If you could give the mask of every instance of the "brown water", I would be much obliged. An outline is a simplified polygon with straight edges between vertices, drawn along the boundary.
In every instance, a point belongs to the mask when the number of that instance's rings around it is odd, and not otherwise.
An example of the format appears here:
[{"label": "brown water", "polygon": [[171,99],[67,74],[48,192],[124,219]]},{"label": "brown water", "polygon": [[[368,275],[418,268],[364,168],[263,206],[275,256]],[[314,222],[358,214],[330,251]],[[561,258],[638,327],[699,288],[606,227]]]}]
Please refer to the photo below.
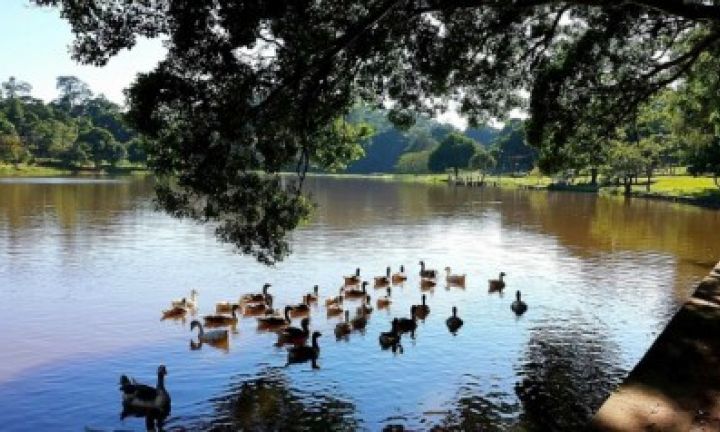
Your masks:
[{"label": "brown water", "polygon": [[[167,385],[174,401],[168,429],[377,430],[392,424],[415,430],[441,427],[471,430],[577,430],[638,360],[693,287],[720,257],[720,212],[659,202],[567,193],[482,190],[358,179],[310,178],[310,189],[319,206],[312,221],[293,235],[294,255],[274,268],[264,267],[216,242],[211,228],[175,220],[152,210],[152,185],[149,179],[0,179],[0,356],[0,429],[4,431],[102,429],[142,430],[145,424],[137,419],[120,420],[119,374],[126,373],[151,384],[158,364],[168,365]],[[365,334],[353,333],[347,341],[336,341],[332,331],[338,319],[325,317],[323,305],[312,311],[312,328],[322,331],[319,370],[306,365],[286,366],[286,350],[274,347],[275,335],[258,331],[253,319],[241,319],[227,353],[207,346],[191,351],[188,323],[158,320],[169,299],[181,297],[194,287],[200,291],[201,314],[211,311],[216,300],[232,300],[271,281],[277,306],[295,302],[316,283],[322,297],[336,294],[344,276],[359,266],[366,277],[383,274],[386,266],[404,264],[411,278],[393,291],[394,303],[387,311],[374,311]],[[420,324],[414,340],[405,335],[402,352],[381,351],[377,338],[394,316],[409,316],[409,306],[421,301],[417,273],[420,258],[438,270],[448,265],[468,278],[466,289],[439,287],[427,293],[431,314]],[[487,293],[487,280],[502,270],[508,274],[505,296]],[[530,309],[518,319],[509,309],[515,289],[521,289]],[[444,324],[454,304],[466,323],[454,337]]]}]

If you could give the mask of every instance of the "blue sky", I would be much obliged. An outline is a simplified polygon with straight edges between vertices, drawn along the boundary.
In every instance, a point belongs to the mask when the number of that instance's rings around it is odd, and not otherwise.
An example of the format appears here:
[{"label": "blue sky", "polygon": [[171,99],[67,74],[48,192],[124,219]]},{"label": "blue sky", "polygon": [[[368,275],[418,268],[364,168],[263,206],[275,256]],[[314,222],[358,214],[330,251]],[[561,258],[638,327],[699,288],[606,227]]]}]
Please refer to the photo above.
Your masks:
[{"label": "blue sky", "polygon": [[[103,94],[111,100],[120,104],[124,103],[123,89],[128,87],[138,72],[150,71],[165,55],[165,51],[160,40],[140,40],[132,50],[122,52],[110,60],[106,66],[100,68],[92,66],[80,65],[71,59],[69,49],[73,39],[69,24],[60,18],[58,10],[51,8],[40,8],[30,4],[29,0],[0,0],[0,81],[5,81],[10,75],[33,85],[32,95],[39,98],[49,101],[57,97],[58,93],[55,86],[57,76],[73,74],[88,84],[94,93]],[[453,109],[439,116],[438,120],[451,123],[463,129],[466,123]]]},{"label": "blue sky", "polygon": [[130,51],[124,51],[110,61],[107,66],[100,68],[78,64],[70,58],[69,47],[73,39],[69,24],[61,19],[57,10],[32,6],[28,0],[1,0],[0,13],[0,81],[5,81],[11,75],[28,82],[33,86],[33,96],[49,101],[56,97],[55,80],[58,75],[74,75],[89,84],[94,93],[103,93],[110,99],[118,103],[123,103],[122,90],[128,86],[138,72],[152,70],[160,59],[164,57],[165,50],[159,40],[142,40]]}]

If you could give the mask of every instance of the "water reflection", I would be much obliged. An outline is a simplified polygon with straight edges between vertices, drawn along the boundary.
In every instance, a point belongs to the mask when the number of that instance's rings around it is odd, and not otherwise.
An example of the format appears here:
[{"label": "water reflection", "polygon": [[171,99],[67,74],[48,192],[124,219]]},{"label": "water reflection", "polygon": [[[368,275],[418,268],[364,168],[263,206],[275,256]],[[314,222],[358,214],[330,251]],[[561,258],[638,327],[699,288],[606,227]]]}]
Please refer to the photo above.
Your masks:
[{"label": "water reflection", "polygon": [[265,368],[253,379],[238,378],[220,395],[210,400],[214,410],[207,418],[191,421],[185,426],[187,430],[229,431],[234,430],[263,431],[323,430],[342,431],[355,431],[363,424],[356,419],[355,406],[350,402],[338,396],[307,391],[293,386],[290,380],[280,368]]},{"label": "water reflection", "polygon": [[515,386],[515,392],[522,402],[524,410],[519,419],[527,431],[573,431],[582,430],[591,416],[624,375],[624,370],[618,366],[619,348],[605,337],[606,330],[597,328],[594,324],[587,322],[582,314],[572,314],[543,324],[532,328],[518,371],[519,380]]},{"label": "water reflection", "polygon": [[[9,348],[0,353],[0,405],[15,407],[0,413],[3,431],[81,429],[89,419],[106,430],[119,429],[116,392],[109,392],[121,372],[141,373],[164,362],[173,370],[173,428],[216,430],[290,427],[293,415],[309,426],[378,430],[391,425],[421,431],[435,426],[458,430],[569,428],[577,425],[637,361],[698,279],[720,254],[720,244],[714,240],[720,212],[586,195],[451,188],[435,185],[313,178],[308,180],[319,207],[312,221],[293,234],[294,254],[275,268],[263,267],[216,242],[211,228],[174,220],[151,210],[152,185],[148,178],[106,183],[0,183],[0,315],[5,326],[0,343]],[[171,299],[180,299],[195,287],[200,291],[197,316],[214,313],[216,302],[236,299],[270,282],[276,309],[295,303],[317,283],[319,303],[311,307],[312,329],[325,333],[319,371],[306,365],[285,368],[288,350],[276,348],[277,334],[258,329],[256,317],[241,317],[223,347],[201,344],[184,320],[157,320]],[[325,299],[337,296],[342,276],[361,266],[364,275],[382,275],[387,265],[413,264],[404,283],[392,286],[392,301],[367,320],[365,332],[353,331],[346,342],[334,343],[332,334],[345,309],[355,310],[365,293],[358,289],[357,300],[338,304],[338,316],[325,315]],[[466,288],[450,286],[423,287],[416,264],[422,259],[432,268],[467,274]],[[392,354],[377,344],[380,333],[390,330],[393,317],[404,318],[409,327]],[[261,406],[265,397],[272,399],[273,414],[235,420],[238,400]],[[517,320],[509,308],[518,289],[529,302],[530,311]],[[488,281],[502,272],[507,271],[507,293],[487,293]],[[465,323],[454,336],[448,333],[447,318],[454,305]],[[425,294],[433,313],[420,320],[409,311]],[[568,423],[542,423],[545,410]],[[53,418],[35,416],[36,406],[46,406]],[[375,302],[388,291],[368,289]]]}]

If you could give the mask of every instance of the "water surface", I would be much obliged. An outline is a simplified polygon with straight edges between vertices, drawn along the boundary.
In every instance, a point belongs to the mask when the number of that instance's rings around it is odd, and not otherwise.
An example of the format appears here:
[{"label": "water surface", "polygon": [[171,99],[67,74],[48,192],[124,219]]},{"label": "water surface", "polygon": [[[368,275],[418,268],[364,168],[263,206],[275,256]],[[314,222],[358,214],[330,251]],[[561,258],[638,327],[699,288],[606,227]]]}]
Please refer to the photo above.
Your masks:
[{"label": "water surface", "polygon": [[[168,429],[375,430],[394,424],[410,429],[519,430],[577,430],[631,369],[682,302],[720,256],[720,212],[660,202],[558,192],[484,190],[360,179],[309,178],[308,183],[318,207],[312,221],[293,235],[294,255],[271,269],[216,242],[211,227],[179,221],[153,211],[151,179],[78,180],[57,178],[0,180],[0,315],[4,329],[0,337],[0,400],[1,430],[144,429],[139,419],[120,420],[119,374],[125,373],[152,384],[158,363],[168,365],[167,385],[174,401]],[[206,345],[191,351],[188,322],[159,321],[162,308],[194,287],[200,291],[201,314],[212,311],[215,301],[236,299],[243,292],[256,292],[264,282],[272,283],[277,306],[296,302],[317,283],[322,297],[336,294],[343,278],[359,266],[366,277],[383,274],[386,266],[404,264],[411,278],[393,290],[394,304],[386,311],[374,311],[365,334],[353,333],[347,341],[336,341],[332,331],[338,320],[326,318],[323,306],[312,311],[312,328],[322,331],[320,370],[312,370],[309,364],[286,367],[286,350],[274,347],[275,335],[258,331],[252,318],[240,321],[227,353]],[[380,350],[377,337],[394,316],[409,316],[409,306],[421,302],[417,263],[422,258],[432,267],[467,274],[466,289],[441,286],[426,293],[432,314],[420,325],[414,340],[404,336],[402,353]],[[506,271],[508,287],[503,296],[487,293],[487,279]],[[509,310],[515,289],[521,289],[530,310],[519,319]],[[466,324],[454,337],[444,324],[454,304]]]}]

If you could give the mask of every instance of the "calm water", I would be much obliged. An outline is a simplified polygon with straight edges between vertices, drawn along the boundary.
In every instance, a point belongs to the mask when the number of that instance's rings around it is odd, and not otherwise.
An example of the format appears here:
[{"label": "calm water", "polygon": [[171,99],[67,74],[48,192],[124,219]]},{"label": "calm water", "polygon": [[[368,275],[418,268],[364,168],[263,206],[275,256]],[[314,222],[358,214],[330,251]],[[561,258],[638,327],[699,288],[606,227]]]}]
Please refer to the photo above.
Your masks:
[{"label": "calm water", "polygon": [[[375,430],[397,424],[411,430],[439,428],[474,430],[577,430],[638,360],[679,305],[720,256],[720,212],[649,201],[606,198],[580,194],[462,189],[368,180],[310,178],[309,183],[318,208],[313,221],[293,235],[294,255],[274,268],[264,267],[216,242],[211,228],[175,220],[152,210],[152,186],[150,180],[0,179],[0,345],[0,428],[4,431],[47,430],[144,430],[141,419],[120,420],[119,374],[125,373],[154,385],[156,365],[165,363],[174,407],[167,425],[170,430],[290,430],[294,429]],[[285,367],[286,351],[273,346],[275,335],[257,331],[254,319],[241,320],[227,353],[209,346],[190,351],[188,323],[158,320],[168,301],[199,289],[201,314],[212,311],[215,301],[236,299],[241,293],[258,291],[263,282],[272,282],[276,305],[295,303],[317,283],[322,297],[337,294],[342,278],[359,266],[366,277],[383,274],[386,266],[404,264],[411,278],[393,291],[394,302],[388,311],[374,311],[365,334],[353,333],[348,341],[336,341],[332,331],[338,319],[327,319],[322,306],[313,311],[311,328],[323,331],[319,371],[307,364]],[[410,305],[421,301],[417,273],[420,258],[439,270],[447,265],[468,276],[467,289],[439,287],[427,294],[432,313],[419,327],[415,340],[403,337],[404,353],[379,350],[377,338],[394,316],[408,316]],[[506,295],[487,294],[487,280],[502,270],[508,273]],[[518,320],[509,309],[515,289],[522,289],[530,310]],[[454,304],[466,323],[456,336],[450,335],[444,324]]]}]

